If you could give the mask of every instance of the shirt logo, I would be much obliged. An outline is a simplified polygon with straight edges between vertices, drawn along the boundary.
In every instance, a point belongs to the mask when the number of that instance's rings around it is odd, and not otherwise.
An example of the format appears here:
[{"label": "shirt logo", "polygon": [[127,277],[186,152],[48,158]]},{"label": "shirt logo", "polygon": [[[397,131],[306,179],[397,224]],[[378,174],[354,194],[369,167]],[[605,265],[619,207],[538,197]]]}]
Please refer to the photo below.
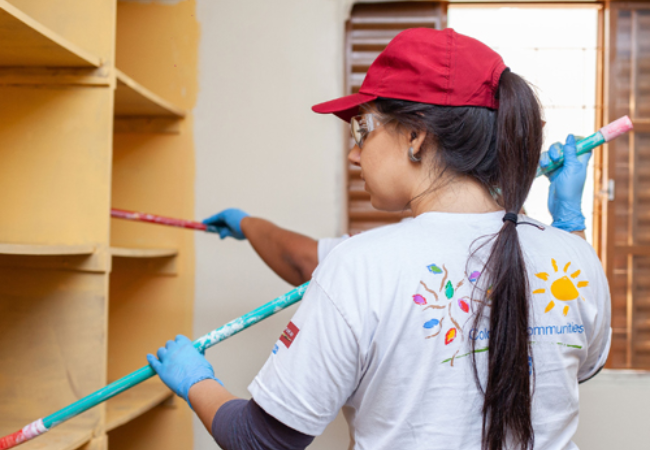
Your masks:
[{"label": "shirt logo", "polygon": [[299,328],[291,322],[289,323],[280,337],[280,341],[288,348],[290,347],[299,332]]}]

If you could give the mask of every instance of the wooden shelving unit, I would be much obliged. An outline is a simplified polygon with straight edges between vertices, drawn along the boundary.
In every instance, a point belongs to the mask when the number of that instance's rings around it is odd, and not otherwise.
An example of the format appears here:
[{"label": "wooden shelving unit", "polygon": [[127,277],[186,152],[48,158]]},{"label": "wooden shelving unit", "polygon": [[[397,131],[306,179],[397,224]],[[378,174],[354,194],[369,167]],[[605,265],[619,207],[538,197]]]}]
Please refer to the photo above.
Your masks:
[{"label": "wooden shelving unit", "polygon": [[185,116],[185,112],[181,109],[169,102],[163,99],[129,77],[118,69],[116,69],[117,81],[117,85],[115,97],[115,115],[119,117],[130,116],[157,116],[170,117],[176,119],[180,119]]},{"label": "wooden shelving unit", "polygon": [[107,402],[107,408],[106,431],[111,431],[129,422],[145,413],[164,402],[172,398],[173,394],[159,379],[152,379],[123,393]]},{"label": "wooden shelving unit", "polygon": [[160,258],[173,257],[178,255],[178,250],[174,249],[137,249],[131,248],[111,247],[111,253],[114,258]]},{"label": "wooden shelving unit", "polygon": [[[111,220],[111,206],[154,212],[175,217],[193,217],[193,143],[190,111],[196,95],[196,58],[198,30],[191,1],[174,5],[97,0],[0,0],[0,199],[0,367],[0,437],[65,406],[146,364],[146,356],[179,333],[192,335],[194,235],[188,230]],[[24,450],[150,450],[192,449],[191,410],[156,379],[152,379],[21,446]],[[174,42],[182,34],[182,45]]]},{"label": "wooden shelving unit", "polygon": [[99,67],[102,59],[69,41],[12,5],[5,0],[0,0],[0,43],[0,59],[2,66],[15,67],[35,66],[40,67]]},{"label": "wooden shelving unit", "polygon": [[91,245],[72,245],[68,246],[62,245],[37,245],[15,244],[0,244],[0,254],[7,255],[22,255],[45,256],[68,255],[89,255],[93,253],[95,249],[95,247]]},{"label": "wooden shelving unit", "polygon": [[179,120],[185,117],[185,111],[172,103],[162,98],[128,76],[120,70],[116,68],[117,83],[115,97],[115,115],[114,132],[119,133],[179,133]]}]

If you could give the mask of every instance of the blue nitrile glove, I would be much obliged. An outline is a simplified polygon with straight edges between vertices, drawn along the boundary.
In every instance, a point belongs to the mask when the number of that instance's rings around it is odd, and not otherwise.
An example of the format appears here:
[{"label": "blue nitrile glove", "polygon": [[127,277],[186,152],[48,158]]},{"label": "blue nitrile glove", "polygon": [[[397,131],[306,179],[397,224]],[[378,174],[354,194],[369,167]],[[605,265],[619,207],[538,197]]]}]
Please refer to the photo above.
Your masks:
[{"label": "blue nitrile glove", "polygon": [[544,167],[558,160],[564,151],[564,164],[556,170],[546,175],[551,182],[549,190],[548,203],[548,208],[553,218],[552,226],[569,232],[585,230],[585,218],[581,210],[582,195],[587,174],[588,163],[592,152],[577,156],[576,141],[574,135],[569,135],[564,146],[560,143],[554,143],[540,161],[540,166]]},{"label": "blue nitrile glove", "polygon": [[179,396],[183,398],[191,405],[189,401],[188,394],[191,387],[198,382],[207,379],[212,379],[218,381],[223,387],[223,383],[215,377],[212,366],[204,357],[193,345],[191,340],[182,335],[178,335],[175,340],[168,341],[165,347],[161,347],[157,352],[158,358],[151,354],[146,355],[148,362],[167,386]]},{"label": "blue nitrile glove", "polygon": [[222,239],[229,236],[239,240],[244,240],[246,238],[240,227],[242,219],[249,216],[249,214],[239,209],[234,208],[228,208],[202,221],[204,224],[208,225],[208,231],[218,233]]}]

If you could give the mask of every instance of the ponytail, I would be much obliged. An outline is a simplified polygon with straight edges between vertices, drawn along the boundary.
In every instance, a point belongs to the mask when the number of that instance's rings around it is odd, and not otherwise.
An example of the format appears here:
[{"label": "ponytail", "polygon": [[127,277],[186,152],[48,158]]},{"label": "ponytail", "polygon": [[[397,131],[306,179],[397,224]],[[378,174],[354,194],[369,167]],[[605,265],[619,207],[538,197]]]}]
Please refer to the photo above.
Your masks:
[{"label": "ponytail", "polygon": [[[443,106],[393,99],[379,98],[374,103],[375,110],[382,116],[382,124],[392,124],[403,129],[426,133],[423,162],[431,162],[437,171],[438,184],[431,187],[430,192],[440,187],[445,177],[470,176],[488,191],[497,193],[497,200],[507,213],[519,213],[531,187],[540,155],[542,142],[542,125],[540,105],[531,87],[519,76],[506,69],[501,76],[497,96],[500,104],[497,111],[482,107],[466,106]],[[472,353],[473,370],[477,384],[484,393],[482,450],[501,450],[507,446],[523,450],[532,448],[534,441],[531,414],[533,372],[529,376],[529,358],[531,354],[528,334],[529,288],[524,259],[514,222],[506,221],[499,232],[476,250],[473,254],[490,242],[494,243],[475,291],[481,287],[489,287],[473,298],[483,297],[478,303],[473,327],[477,328],[484,315],[485,306],[489,305],[490,337],[486,388],[481,385],[476,363],[476,352]],[[472,340],[472,350],[476,350],[476,341]]]},{"label": "ponytail", "polygon": [[[532,396],[534,375],[528,332],[529,316],[529,286],[524,258],[518,236],[515,222],[505,219],[503,226],[494,238],[494,242],[482,273],[488,277],[480,282],[486,289],[474,320],[475,327],[482,320],[485,307],[489,306],[490,335],[486,386],[484,390],[482,450],[500,450],[507,447],[525,450],[534,447],[534,434],[531,417]],[[521,77],[506,70],[501,77],[498,92],[499,106],[496,123],[497,184],[499,191],[499,201],[507,213],[517,214],[521,209],[533,182],[542,144],[542,126],[540,106],[532,89]],[[476,363],[476,353],[472,354],[475,379],[482,390]],[[472,340],[472,351],[477,343]]]}]

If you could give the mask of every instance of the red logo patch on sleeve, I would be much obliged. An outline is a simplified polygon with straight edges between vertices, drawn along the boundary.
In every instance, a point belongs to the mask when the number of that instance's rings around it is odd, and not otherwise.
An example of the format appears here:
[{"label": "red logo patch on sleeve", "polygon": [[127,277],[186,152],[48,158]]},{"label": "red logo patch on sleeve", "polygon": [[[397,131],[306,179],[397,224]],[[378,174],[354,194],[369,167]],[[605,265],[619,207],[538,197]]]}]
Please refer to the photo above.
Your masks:
[{"label": "red logo patch on sleeve", "polygon": [[289,323],[280,337],[280,341],[288,348],[289,348],[299,332],[299,328],[291,322]]}]

